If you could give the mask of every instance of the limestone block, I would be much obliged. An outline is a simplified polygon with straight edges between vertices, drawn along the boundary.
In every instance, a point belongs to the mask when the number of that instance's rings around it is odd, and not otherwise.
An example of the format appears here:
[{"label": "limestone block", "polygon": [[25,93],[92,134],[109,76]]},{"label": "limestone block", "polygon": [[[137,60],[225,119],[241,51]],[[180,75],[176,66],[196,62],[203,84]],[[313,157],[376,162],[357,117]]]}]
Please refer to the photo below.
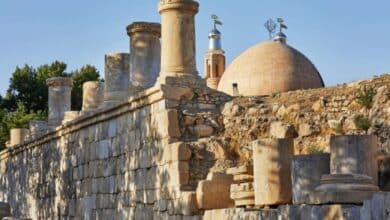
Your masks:
[{"label": "limestone block", "polygon": [[98,158],[101,159],[105,159],[109,157],[109,141],[107,140],[101,140],[103,141],[99,141],[98,150],[97,149]]},{"label": "limestone block", "polygon": [[294,126],[278,121],[279,122],[272,122],[270,128],[270,136],[273,138],[293,138],[297,137],[297,133],[294,127]]},{"label": "limestone block", "polygon": [[160,165],[173,162],[180,161],[188,161],[191,157],[192,152],[191,151],[189,145],[186,144],[182,142],[174,142],[176,143],[169,144],[160,149],[158,155],[157,154],[158,160],[158,164]]},{"label": "limestone block", "polygon": [[234,201],[230,197],[230,186],[233,182],[233,176],[228,174],[216,173],[212,173],[208,178],[208,180],[203,180],[199,182],[197,187],[196,194],[198,204],[198,208],[206,210],[226,208],[234,206]]},{"label": "limestone block", "polygon": [[292,182],[293,204],[311,204],[310,197],[315,191],[315,188],[320,185],[321,176],[330,173],[330,154],[312,154],[308,155],[298,155],[293,157],[292,166]]},{"label": "limestone block", "polygon": [[268,205],[285,204],[291,202],[292,198],[291,175],[291,165],[293,153],[293,139],[263,139],[252,142],[253,149],[254,171],[255,205]]},{"label": "limestone block", "polygon": [[65,112],[64,113],[64,120],[63,118],[62,123],[66,123],[74,120],[79,117],[80,113],[79,115],[79,111],[67,111]]},{"label": "limestone block", "polygon": [[190,216],[194,215],[198,213],[198,207],[197,203],[196,192],[183,192],[182,191],[180,200],[181,212],[180,214],[182,214],[186,216]]},{"label": "limestone block", "polygon": [[188,162],[180,161],[179,161],[160,166],[157,169],[158,176],[157,179],[159,182],[158,184],[159,188],[165,188],[168,186],[183,186],[188,184],[189,180],[189,166]]},{"label": "limestone block", "polygon": [[208,125],[203,124],[199,124],[193,127],[194,135],[196,135],[198,138],[209,137],[213,134],[214,130],[214,128]]},{"label": "limestone block", "polygon": [[181,101],[183,99],[187,100],[191,100],[193,98],[194,94],[191,88],[185,87],[177,87],[173,86],[161,85],[161,89],[165,98],[171,100],[177,101]]},{"label": "limestone block", "polygon": [[161,138],[178,138],[182,135],[181,134],[179,127],[178,115],[177,110],[171,109],[167,109],[169,110],[162,111],[153,116],[154,117],[154,123],[157,128],[158,134]]},{"label": "limestone block", "polygon": [[24,128],[15,128],[10,130],[10,147],[12,147],[16,145],[23,144],[25,142],[26,138],[29,134],[29,130]]},{"label": "limestone block", "polygon": [[29,122],[30,135],[33,140],[44,134],[48,131],[48,125],[46,121],[38,121],[34,120]]}]

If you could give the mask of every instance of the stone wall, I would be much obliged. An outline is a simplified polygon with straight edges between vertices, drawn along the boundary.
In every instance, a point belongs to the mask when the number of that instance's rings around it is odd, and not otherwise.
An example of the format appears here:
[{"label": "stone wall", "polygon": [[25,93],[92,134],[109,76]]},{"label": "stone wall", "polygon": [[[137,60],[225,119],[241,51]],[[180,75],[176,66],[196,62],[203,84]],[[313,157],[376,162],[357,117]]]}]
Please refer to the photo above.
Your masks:
[{"label": "stone wall", "polygon": [[[137,219],[150,219],[154,216],[193,216],[199,213],[196,207],[194,187],[197,178],[191,177],[189,164],[192,154],[190,146],[180,141],[185,139],[185,131],[179,128],[182,112],[196,111],[201,112],[204,107],[218,108],[218,104],[224,101],[210,94],[211,91],[197,91],[187,88],[166,87],[168,88],[152,88],[131,98],[127,102],[112,108],[98,111],[95,115],[84,116],[58,127],[55,131],[27,143],[2,152],[0,166],[1,171],[0,182],[1,192],[0,199],[9,203],[12,208],[12,214],[17,217],[26,217],[36,219],[53,219],[59,217],[94,219],[121,219],[130,217]],[[194,100],[198,105],[193,105]],[[200,129],[194,129],[201,133]]]},{"label": "stone wall", "polygon": [[[225,173],[228,168],[250,162],[252,155],[250,144],[253,140],[265,137],[295,137],[295,154],[307,153],[309,148],[327,151],[329,136],[338,132],[359,134],[366,132],[351,125],[347,116],[361,114],[370,119],[371,124],[367,132],[379,136],[383,161],[388,160],[387,149],[389,142],[389,75],[372,80],[330,88],[290,92],[267,97],[240,97],[232,98],[202,85],[183,86],[186,82],[169,81],[170,85],[151,88],[132,97],[128,101],[109,108],[101,109],[92,114],[83,115],[75,120],[63,124],[54,131],[22,145],[0,152],[0,200],[8,202],[11,206],[13,215],[17,217],[27,217],[35,219],[48,219],[61,217],[93,219],[112,219],[131,218],[135,219],[188,218],[208,217],[212,213],[220,211],[206,211],[199,208],[196,199],[197,186],[213,173]],[[356,103],[354,97],[363,85],[373,87],[377,93],[369,110]],[[382,163],[382,177],[388,175],[389,163]],[[333,126],[332,121],[338,121],[341,126]],[[234,213],[239,213],[241,209],[232,209]],[[217,212],[210,217],[217,217]]]},{"label": "stone wall", "polygon": [[[346,134],[376,134],[379,138],[379,157],[381,161],[380,167],[382,171],[380,178],[388,180],[380,183],[382,188],[390,191],[390,169],[389,164],[390,144],[390,75],[384,75],[373,79],[332,87],[309,90],[301,90],[284,93],[279,93],[264,97],[238,97],[226,103],[222,111],[225,131],[221,137],[229,145],[225,147],[233,149],[240,164],[252,158],[250,143],[260,138],[272,137],[277,138],[294,138],[295,154],[312,153],[318,151],[329,152],[329,142],[331,135]],[[372,88],[375,93],[370,109],[358,103],[357,95],[365,89]]]}]

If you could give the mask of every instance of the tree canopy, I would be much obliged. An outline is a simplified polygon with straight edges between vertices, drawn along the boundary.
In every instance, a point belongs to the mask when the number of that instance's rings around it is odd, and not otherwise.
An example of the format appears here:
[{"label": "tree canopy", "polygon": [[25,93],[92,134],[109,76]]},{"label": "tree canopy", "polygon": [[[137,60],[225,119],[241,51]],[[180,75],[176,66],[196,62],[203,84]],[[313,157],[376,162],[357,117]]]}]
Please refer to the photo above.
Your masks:
[{"label": "tree canopy", "polygon": [[69,73],[67,71],[67,64],[57,60],[49,64],[45,64],[35,68],[26,64],[22,67],[17,66],[9,81],[10,82],[9,87],[4,97],[0,96],[0,150],[5,147],[5,143],[9,138],[9,131],[13,128],[27,128],[30,120],[46,120],[47,116],[48,100],[48,89],[46,85],[46,79],[53,77],[72,77],[73,81],[72,94],[72,110],[80,110],[82,105],[82,86],[84,82],[101,80],[99,72],[96,67],[90,65],[86,65]]}]

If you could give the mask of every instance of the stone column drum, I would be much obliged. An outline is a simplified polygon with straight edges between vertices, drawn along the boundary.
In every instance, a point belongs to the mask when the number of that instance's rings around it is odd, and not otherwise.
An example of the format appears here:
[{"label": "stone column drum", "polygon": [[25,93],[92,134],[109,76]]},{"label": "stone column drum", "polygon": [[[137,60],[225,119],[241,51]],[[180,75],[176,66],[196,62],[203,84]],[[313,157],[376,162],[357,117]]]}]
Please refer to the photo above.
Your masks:
[{"label": "stone column drum", "polygon": [[330,166],[330,175],[323,175],[321,179],[321,185],[316,188],[316,202],[321,204],[328,203],[362,203],[365,199],[369,199],[373,193],[379,190],[379,188],[376,183],[377,179],[378,166],[377,161],[377,153],[378,141],[376,136],[370,135],[347,135],[343,136],[335,136],[331,137],[330,144],[331,159]]},{"label": "stone column drum", "polygon": [[64,118],[62,122],[63,123],[69,122],[74,120],[79,117],[80,113],[79,111],[68,111],[64,113]]},{"label": "stone column drum", "polygon": [[299,155],[293,157],[292,166],[292,186],[293,200],[293,204],[312,204],[310,197],[315,193],[315,189],[319,186],[322,175],[330,173],[330,154],[324,153],[319,154]]},{"label": "stone column drum", "polygon": [[292,198],[291,175],[291,167],[293,152],[293,139],[262,139],[252,142],[253,151],[254,173],[255,204],[255,205],[262,206],[285,204],[290,203]]},{"label": "stone column drum", "polygon": [[83,84],[83,97],[82,112],[80,113],[85,113],[93,111],[99,108],[103,102],[104,90],[104,85],[102,82],[96,81],[88,81]]},{"label": "stone column drum", "polygon": [[159,12],[161,16],[161,23],[162,27],[161,34],[162,41],[161,54],[161,70],[158,83],[166,83],[166,78],[169,77],[185,78],[191,82],[195,79],[201,80],[196,69],[195,44],[195,16],[198,12],[199,5],[198,2],[191,0],[160,0],[159,7]]},{"label": "stone column drum", "polygon": [[128,99],[129,77],[129,71],[130,53],[114,53],[105,55],[105,76],[104,99],[104,107],[110,106],[113,104],[117,104],[123,102]]},{"label": "stone column drum", "polygon": [[51,127],[55,127],[60,125],[64,117],[64,112],[71,110],[71,87],[73,82],[71,78],[63,77],[55,77],[46,80],[49,91],[48,98],[48,103],[49,107],[48,112],[48,125]]},{"label": "stone column drum", "polygon": [[34,120],[29,122],[30,137],[34,140],[35,139],[47,132],[48,128],[48,123],[45,121],[38,121]]},{"label": "stone column drum", "polygon": [[15,128],[10,130],[10,146],[13,146],[18,145],[24,143],[24,142],[29,134],[29,130],[24,128]]},{"label": "stone column drum", "polygon": [[135,22],[127,27],[127,32],[130,39],[130,95],[134,95],[135,93],[146,89],[152,87],[155,83],[157,78],[160,71],[161,55],[161,45],[160,41],[161,33],[161,26],[159,23],[141,22]]}]

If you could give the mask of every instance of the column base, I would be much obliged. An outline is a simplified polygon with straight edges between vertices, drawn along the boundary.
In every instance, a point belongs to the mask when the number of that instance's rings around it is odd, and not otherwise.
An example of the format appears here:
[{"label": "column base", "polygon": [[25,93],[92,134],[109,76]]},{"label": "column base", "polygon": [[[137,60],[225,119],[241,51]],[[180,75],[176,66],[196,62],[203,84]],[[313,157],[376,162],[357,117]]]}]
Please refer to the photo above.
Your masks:
[{"label": "column base", "polygon": [[157,80],[155,85],[160,85],[162,84],[167,85],[184,86],[188,86],[192,87],[195,86],[197,87],[202,86],[206,86],[206,82],[196,73],[160,73],[160,75]]},{"label": "column base", "polygon": [[343,203],[347,203],[358,204],[363,203],[363,201],[370,198],[375,192],[379,191],[379,187],[373,184],[373,180],[370,176],[355,174],[332,174],[328,175],[323,175],[321,179],[321,185],[316,188],[316,192],[310,196],[313,204],[322,204]]}]

